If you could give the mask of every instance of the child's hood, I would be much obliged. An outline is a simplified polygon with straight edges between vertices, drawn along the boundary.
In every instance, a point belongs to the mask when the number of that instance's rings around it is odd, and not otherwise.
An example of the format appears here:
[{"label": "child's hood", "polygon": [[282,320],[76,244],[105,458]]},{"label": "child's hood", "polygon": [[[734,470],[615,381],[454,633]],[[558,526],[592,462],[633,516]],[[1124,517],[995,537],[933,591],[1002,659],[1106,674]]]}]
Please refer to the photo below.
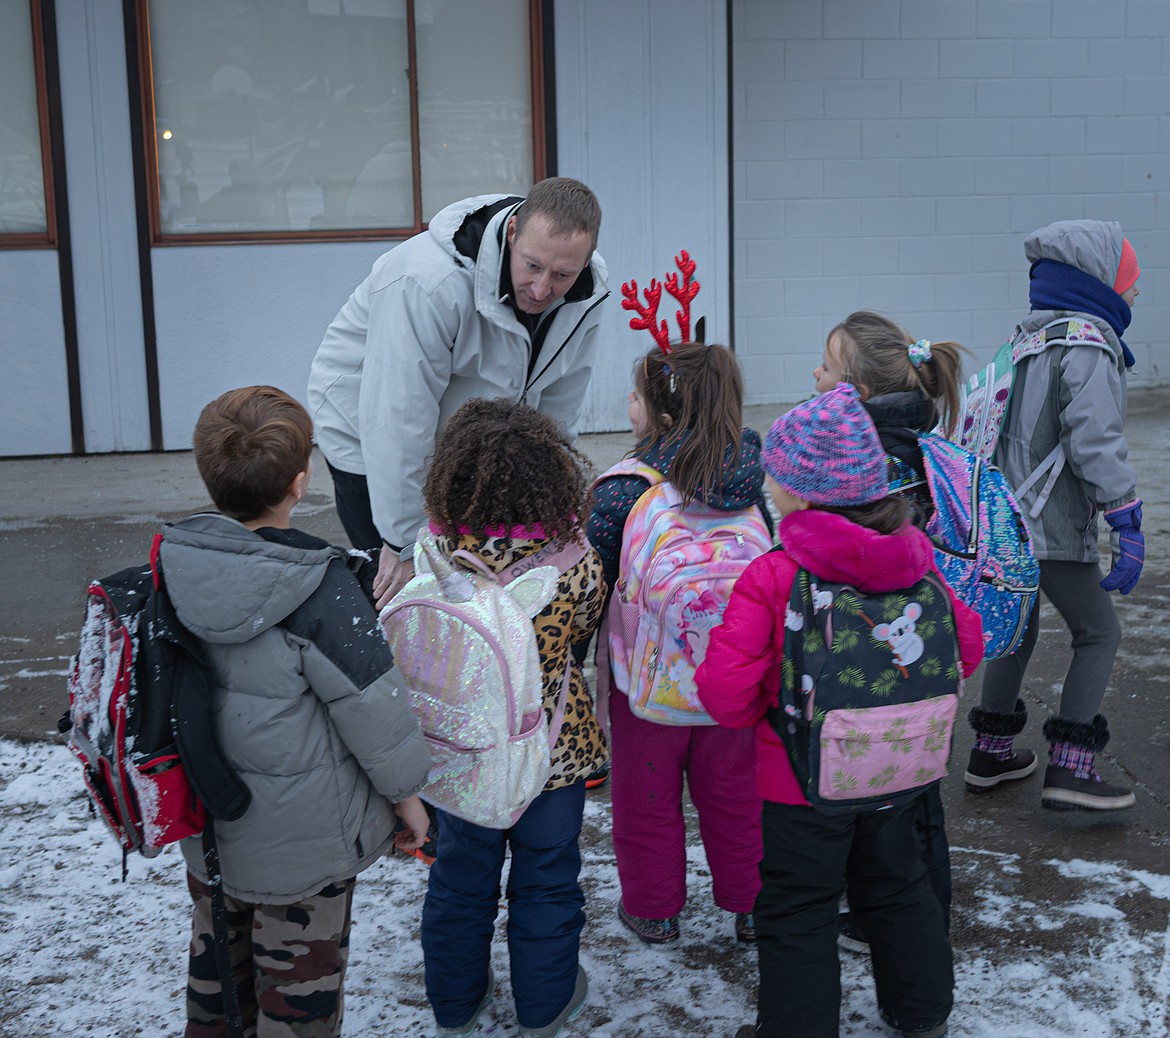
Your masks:
[{"label": "child's hood", "polygon": [[331,560],[344,556],[343,550],[296,531],[264,530],[264,536],[219,513],[200,513],[164,529],[160,555],[166,587],[181,622],[197,637],[214,643],[243,643],[283,621],[320,586]]},{"label": "child's hood", "polygon": [[924,533],[909,523],[893,534],[884,534],[858,525],[839,515],[814,508],[791,513],[780,521],[779,534],[783,550],[801,567],[828,581],[850,584],[866,594],[890,591],[910,586],[922,578],[934,565],[933,544]]},{"label": "child's hood", "polygon": [[1120,223],[1085,219],[1062,221],[1049,224],[1031,233],[1025,240],[1025,256],[1031,264],[1044,259],[1072,266],[1112,287],[1118,270],[1124,236]]}]

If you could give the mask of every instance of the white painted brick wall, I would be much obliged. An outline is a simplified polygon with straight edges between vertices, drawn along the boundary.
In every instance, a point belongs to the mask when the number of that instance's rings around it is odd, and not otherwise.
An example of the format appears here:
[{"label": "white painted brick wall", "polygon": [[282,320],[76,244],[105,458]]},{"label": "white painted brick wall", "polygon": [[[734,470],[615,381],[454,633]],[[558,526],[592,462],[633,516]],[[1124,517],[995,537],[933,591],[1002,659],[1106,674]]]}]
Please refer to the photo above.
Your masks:
[{"label": "white painted brick wall", "polygon": [[959,340],[985,359],[1005,340],[1028,306],[1024,235],[1053,219],[1118,219],[1137,250],[1143,273],[1127,341],[1139,360],[1130,380],[1136,385],[1170,382],[1170,345],[1160,331],[1170,323],[1170,0],[734,0],[732,23],[734,162],[735,345],[747,378],[749,403],[785,402],[808,396],[827,330],[853,309],[868,307],[889,313],[916,335]]}]

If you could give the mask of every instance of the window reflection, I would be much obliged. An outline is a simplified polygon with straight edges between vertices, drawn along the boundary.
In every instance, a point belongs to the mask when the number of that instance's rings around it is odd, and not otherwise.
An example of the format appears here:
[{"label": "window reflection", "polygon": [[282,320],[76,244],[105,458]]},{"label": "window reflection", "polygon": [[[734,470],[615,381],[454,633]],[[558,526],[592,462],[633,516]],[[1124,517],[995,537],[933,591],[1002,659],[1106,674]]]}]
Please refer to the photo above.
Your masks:
[{"label": "window reflection", "polygon": [[37,81],[29,3],[21,1],[0,4],[0,234],[47,234],[47,219],[44,172],[37,98]]},{"label": "window reflection", "polygon": [[528,59],[528,0],[419,0],[414,6],[417,27],[421,214],[416,214],[406,1],[397,0],[149,0],[149,20],[161,232],[169,235],[411,228],[457,197],[489,191],[525,191],[532,180],[532,103]]}]

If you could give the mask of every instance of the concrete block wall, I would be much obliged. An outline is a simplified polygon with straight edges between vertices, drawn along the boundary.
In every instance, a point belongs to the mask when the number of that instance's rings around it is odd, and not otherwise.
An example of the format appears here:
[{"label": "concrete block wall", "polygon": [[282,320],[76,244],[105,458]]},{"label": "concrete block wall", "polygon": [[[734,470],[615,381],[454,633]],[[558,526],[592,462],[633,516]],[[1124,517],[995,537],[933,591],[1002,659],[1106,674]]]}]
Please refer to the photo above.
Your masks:
[{"label": "concrete block wall", "polygon": [[975,351],[971,366],[990,357],[1028,308],[1024,236],[1049,221],[1082,218],[1118,220],[1137,250],[1143,273],[1127,341],[1138,358],[1130,383],[1156,386],[1170,377],[1170,75],[1170,0],[734,0],[732,7],[734,344],[747,376],[748,403],[786,402],[808,396],[827,330],[853,309],[870,308],[890,314],[916,336],[957,340]]}]

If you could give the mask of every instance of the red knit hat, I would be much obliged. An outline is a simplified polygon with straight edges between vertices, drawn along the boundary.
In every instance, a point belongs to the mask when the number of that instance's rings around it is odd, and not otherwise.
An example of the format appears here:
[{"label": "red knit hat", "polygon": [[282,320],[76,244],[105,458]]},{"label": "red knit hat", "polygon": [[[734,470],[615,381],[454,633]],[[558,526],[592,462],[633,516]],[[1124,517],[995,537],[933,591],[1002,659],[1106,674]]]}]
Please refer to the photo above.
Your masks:
[{"label": "red knit hat", "polygon": [[1116,293],[1122,294],[1132,287],[1140,276],[1140,270],[1135,251],[1127,238],[1123,238],[1120,260],[1113,288]]}]

